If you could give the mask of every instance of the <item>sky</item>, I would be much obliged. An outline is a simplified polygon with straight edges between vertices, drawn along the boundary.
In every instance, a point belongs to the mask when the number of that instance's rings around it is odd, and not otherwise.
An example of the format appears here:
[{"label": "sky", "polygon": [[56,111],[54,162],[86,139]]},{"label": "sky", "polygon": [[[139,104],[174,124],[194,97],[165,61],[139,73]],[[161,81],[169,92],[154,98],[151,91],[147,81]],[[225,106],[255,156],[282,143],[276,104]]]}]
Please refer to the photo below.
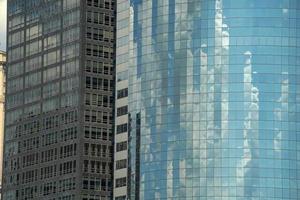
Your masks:
[{"label": "sky", "polygon": [[0,50],[6,50],[6,10],[7,0],[0,0]]}]

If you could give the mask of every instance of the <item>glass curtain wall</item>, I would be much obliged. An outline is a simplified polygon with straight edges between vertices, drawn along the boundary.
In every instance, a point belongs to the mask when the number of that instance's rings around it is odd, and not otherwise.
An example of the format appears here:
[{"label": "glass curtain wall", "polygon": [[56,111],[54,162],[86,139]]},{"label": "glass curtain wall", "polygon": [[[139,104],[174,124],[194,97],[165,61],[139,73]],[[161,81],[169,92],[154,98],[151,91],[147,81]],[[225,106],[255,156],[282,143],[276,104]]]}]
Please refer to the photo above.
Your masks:
[{"label": "glass curtain wall", "polygon": [[277,199],[300,199],[299,180],[300,176],[299,159],[300,102],[299,95],[300,65],[299,52],[300,38],[299,1],[295,0],[177,0],[130,0],[130,24],[119,24],[130,28],[128,57],[130,61],[129,68],[130,155],[129,168],[130,178],[129,187],[130,199],[216,199],[229,200],[262,199],[266,200]]}]

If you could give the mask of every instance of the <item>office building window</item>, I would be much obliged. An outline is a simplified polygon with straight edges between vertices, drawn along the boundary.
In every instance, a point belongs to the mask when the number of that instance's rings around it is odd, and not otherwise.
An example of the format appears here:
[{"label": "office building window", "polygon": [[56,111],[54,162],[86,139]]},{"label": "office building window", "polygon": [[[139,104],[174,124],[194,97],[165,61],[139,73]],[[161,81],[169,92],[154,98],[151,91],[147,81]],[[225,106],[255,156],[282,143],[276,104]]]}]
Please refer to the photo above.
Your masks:
[{"label": "office building window", "polygon": [[122,177],[124,178],[120,178],[116,179],[116,183],[115,181],[116,185],[117,189],[118,187],[122,187],[127,185],[127,184],[126,180],[127,181],[126,177]]},{"label": "office building window", "polygon": [[124,124],[118,125],[117,126],[117,134],[118,134],[122,133],[127,132],[127,123]]},{"label": "office building window", "polygon": [[123,98],[128,96],[128,88],[123,89],[119,90],[117,92],[117,97],[118,99]]},{"label": "office building window", "polygon": [[117,108],[117,115],[118,117],[124,115],[126,115],[128,112],[128,106],[124,106]]},{"label": "office building window", "polygon": [[116,144],[116,150],[117,152],[127,150],[127,141],[122,141],[124,142],[120,142]]},{"label": "office building window", "polygon": [[124,159],[116,161],[116,170],[123,169],[127,167],[127,159]]}]

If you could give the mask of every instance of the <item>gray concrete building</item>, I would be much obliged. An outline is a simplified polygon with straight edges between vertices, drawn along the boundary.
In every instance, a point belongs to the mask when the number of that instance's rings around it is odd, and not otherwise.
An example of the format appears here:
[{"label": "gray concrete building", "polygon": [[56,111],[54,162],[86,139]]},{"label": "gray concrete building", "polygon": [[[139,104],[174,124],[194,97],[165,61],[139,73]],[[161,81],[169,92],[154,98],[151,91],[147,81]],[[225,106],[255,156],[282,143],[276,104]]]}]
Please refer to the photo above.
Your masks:
[{"label": "gray concrete building", "polygon": [[115,15],[115,0],[8,0],[8,25],[7,52],[8,50],[5,127],[5,138],[3,170],[3,184],[2,191],[4,200],[27,200],[31,199],[42,200],[86,200],[111,199],[113,187],[112,179],[113,173],[113,143],[114,77]]},{"label": "gray concrete building", "polygon": [[[4,114],[5,108],[4,110],[5,96],[5,79],[6,53],[0,50],[0,163],[4,162],[3,161],[3,147],[4,129]],[[2,163],[0,166],[0,198],[1,200],[1,195],[2,177]]]}]

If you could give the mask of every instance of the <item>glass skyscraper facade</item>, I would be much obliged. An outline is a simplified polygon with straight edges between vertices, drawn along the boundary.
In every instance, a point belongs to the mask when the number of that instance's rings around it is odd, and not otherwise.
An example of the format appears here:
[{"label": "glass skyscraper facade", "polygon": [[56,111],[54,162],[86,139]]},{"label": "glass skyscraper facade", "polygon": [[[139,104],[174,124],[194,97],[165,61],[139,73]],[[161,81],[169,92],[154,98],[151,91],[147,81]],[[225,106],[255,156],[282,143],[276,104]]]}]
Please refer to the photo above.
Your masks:
[{"label": "glass skyscraper facade", "polygon": [[[209,200],[300,199],[300,193],[300,146],[299,142],[300,118],[300,61],[299,57],[300,35],[300,2],[296,0],[175,0],[128,0],[118,2],[117,9],[118,14],[117,31],[125,29],[122,33],[118,31],[117,46],[117,72],[119,67],[128,69],[128,127],[123,128],[123,132],[128,131],[129,147],[127,186],[126,177],[115,180],[115,187],[127,188],[129,199],[205,199]],[[124,73],[117,73],[117,80],[122,81]],[[124,18],[124,9],[129,6],[128,16]],[[117,94],[122,93],[123,87],[119,91],[117,86]],[[122,128],[117,124],[117,130]]]}]

